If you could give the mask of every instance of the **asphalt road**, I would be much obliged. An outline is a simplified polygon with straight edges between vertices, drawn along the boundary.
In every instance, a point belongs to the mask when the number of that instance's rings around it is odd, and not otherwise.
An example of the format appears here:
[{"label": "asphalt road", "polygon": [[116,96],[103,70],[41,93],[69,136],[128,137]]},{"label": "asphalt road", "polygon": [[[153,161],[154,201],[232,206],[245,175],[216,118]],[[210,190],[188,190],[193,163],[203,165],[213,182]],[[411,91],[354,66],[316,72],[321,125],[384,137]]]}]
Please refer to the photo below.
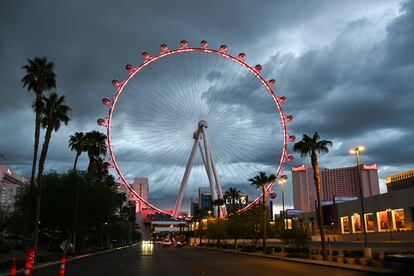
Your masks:
[{"label": "asphalt road", "polygon": [[[157,245],[138,245],[128,248],[112,252],[83,258],[67,262],[65,276],[106,276],[112,275],[116,276],[153,275],[160,276],[175,275],[183,276],[190,275],[212,275],[216,276],[221,275],[253,276],[268,275],[316,275],[320,276],[325,275],[363,275],[363,273],[320,266],[283,261],[259,257],[250,256],[193,248],[163,248]],[[58,275],[59,265],[54,265],[38,269],[33,272],[33,276],[54,276]]]}]

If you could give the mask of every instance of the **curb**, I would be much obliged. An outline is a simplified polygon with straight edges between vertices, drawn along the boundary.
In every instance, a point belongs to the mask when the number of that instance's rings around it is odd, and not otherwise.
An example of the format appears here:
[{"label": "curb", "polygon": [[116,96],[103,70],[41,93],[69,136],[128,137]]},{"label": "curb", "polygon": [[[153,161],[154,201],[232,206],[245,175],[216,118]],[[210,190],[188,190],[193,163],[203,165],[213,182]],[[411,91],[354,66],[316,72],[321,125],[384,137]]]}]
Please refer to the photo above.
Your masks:
[{"label": "curb", "polygon": [[265,255],[256,253],[244,252],[236,252],[232,250],[228,250],[215,248],[197,247],[197,248],[214,251],[244,255],[266,258],[280,260],[284,261],[301,263],[329,267],[349,270],[369,273],[376,274],[391,274],[396,272],[390,269],[382,268],[369,267],[357,265],[348,265],[342,264],[323,261],[320,261],[304,259],[277,256],[273,255]]},{"label": "curb", "polygon": [[[97,252],[90,253],[72,257],[66,259],[66,263],[79,259],[85,258],[91,256],[99,255],[102,254],[116,251],[120,250],[137,245],[139,243],[134,243],[136,244],[129,245],[111,249],[109,249]],[[60,263],[60,260],[55,261],[41,264],[35,266],[34,270],[45,267],[53,265],[58,264]],[[1,274],[0,275],[1,276],[9,276],[10,274],[9,272],[5,272]],[[21,270],[17,270],[17,274],[18,273],[24,272],[24,269],[19,269]]]}]

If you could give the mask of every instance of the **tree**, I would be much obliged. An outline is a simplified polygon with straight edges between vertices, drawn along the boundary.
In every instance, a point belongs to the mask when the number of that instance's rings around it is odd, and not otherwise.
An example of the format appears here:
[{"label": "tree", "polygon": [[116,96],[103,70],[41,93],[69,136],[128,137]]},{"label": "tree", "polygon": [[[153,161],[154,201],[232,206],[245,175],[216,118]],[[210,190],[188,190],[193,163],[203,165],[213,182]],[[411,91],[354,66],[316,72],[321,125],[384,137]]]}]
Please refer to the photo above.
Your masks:
[{"label": "tree", "polygon": [[314,181],[316,186],[318,210],[317,209],[318,214],[317,218],[321,237],[321,241],[322,249],[323,260],[327,260],[327,253],[325,245],[325,236],[323,226],[322,208],[321,204],[320,193],[321,179],[320,181],[319,167],[317,158],[317,154],[328,153],[329,151],[328,146],[332,146],[332,142],[327,140],[321,140],[319,135],[316,131],[312,136],[304,134],[302,140],[294,144],[293,149],[296,152],[300,153],[301,156],[304,157],[310,156],[313,170]]},{"label": "tree", "polygon": [[89,159],[88,172],[90,175],[98,169],[99,163],[99,158],[102,156],[106,155],[107,150],[106,143],[106,139],[107,139],[106,135],[98,131],[92,131],[87,133],[86,132],[85,138],[86,142],[85,143],[85,150],[88,154]]},{"label": "tree", "polygon": [[315,218],[316,217],[311,216],[308,218],[311,222],[311,229],[313,235],[315,232],[314,224]]},{"label": "tree", "polygon": [[41,124],[43,128],[46,128],[44,143],[42,149],[41,155],[39,161],[39,165],[37,179],[36,206],[35,222],[34,239],[34,248],[37,249],[38,241],[38,237],[40,217],[41,200],[42,190],[42,178],[49,145],[51,137],[53,131],[57,132],[62,124],[67,125],[70,119],[69,114],[71,108],[66,105],[64,96],[59,97],[56,93],[52,93],[49,97],[42,97],[43,107],[41,111]]},{"label": "tree", "polygon": [[225,202],[224,199],[219,199],[221,198],[217,199],[212,202],[213,204],[213,205],[217,206],[217,211],[218,209],[217,216],[217,220],[219,223],[220,215],[221,215],[220,212],[221,207],[224,206]]},{"label": "tree", "polygon": [[266,230],[267,222],[267,215],[266,190],[267,185],[275,181],[276,178],[274,174],[267,176],[265,172],[259,172],[259,175],[258,175],[248,180],[251,182],[251,185],[254,185],[257,189],[262,188],[263,206],[263,252],[266,253],[266,236],[267,228]]},{"label": "tree", "polygon": [[235,214],[236,212],[237,207],[236,206],[236,199],[239,199],[241,191],[239,190],[235,187],[230,187],[225,193],[225,198],[230,198],[232,201],[232,213]]},{"label": "tree", "polygon": [[26,75],[22,79],[23,87],[27,87],[28,91],[33,91],[36,97],[34,102],[35,116],[35,126],[34,149],[31,176],[30,180],[30,184],[33,189],[34,183],[38,151],[40,134],[41,117],[41,108],[42,96],[44,91],[49,91],[56,87],[56,75],[54,71],[54,63],[48,61],[46,57],[36,57],[33,59],[27,59],[27,64],[21,67],[26,70]]},{"label": "tree", "polygon": [[77,163],[78,159],[83,151],[85,151],[86,145],[86,140],[85,136],[83,132],[75,132],[74,134],[70,136],[69,143],[68,147],[69,147],[71,151],[75,151],[76,153],[76,155],[74,163],[73,170],[76,170]]}]

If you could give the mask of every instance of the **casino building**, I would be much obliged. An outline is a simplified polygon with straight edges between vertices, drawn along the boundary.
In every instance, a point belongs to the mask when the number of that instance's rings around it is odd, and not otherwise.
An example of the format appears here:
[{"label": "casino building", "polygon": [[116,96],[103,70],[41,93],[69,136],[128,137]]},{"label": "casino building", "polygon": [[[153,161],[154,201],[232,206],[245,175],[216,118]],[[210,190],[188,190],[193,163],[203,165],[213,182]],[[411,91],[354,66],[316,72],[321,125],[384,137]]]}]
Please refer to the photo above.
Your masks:
[{"label": "casino building", "polygon": [[29,184],[27,179],[17,174],[9,168],[5,166],[0,166],[0,203],[1,207],[11,211],[13,209],[13,205],[15,201],[15,198],[19,191],[27,185]]},{"label": "casino building", "polygon": [[[335,169],[320,168],[321,186],[321,201],[332,201],[334,197],[343,196],[355,196],[359,197],[359,182],[357,176],[357,168],[356,167],[333,168]],[[315,210],[316,202],[316,190],[313,177],[313,171],[311,166],[302,165],[291,168],[292,174],[293,198],[295,210],[299,210],[303,213],[311,212]],[[377,168],[377,164],[361,164],[361,179],[363,191],[363,197],[370,197],[380,194],[379,183]]]}]

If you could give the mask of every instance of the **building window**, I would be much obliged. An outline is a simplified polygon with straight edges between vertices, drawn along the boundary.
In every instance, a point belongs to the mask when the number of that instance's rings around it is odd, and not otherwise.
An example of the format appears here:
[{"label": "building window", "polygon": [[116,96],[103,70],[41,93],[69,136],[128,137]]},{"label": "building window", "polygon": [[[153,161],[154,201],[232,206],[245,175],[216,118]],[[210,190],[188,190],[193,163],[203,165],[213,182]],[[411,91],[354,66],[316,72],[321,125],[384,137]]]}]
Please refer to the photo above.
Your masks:
[{"label": "building window", "polygon": [[343,234],[351,233],[350,232],[350,226],[349,217],[347,216],[345,217],[341,217],[341,229]]},{"label": "building window", "polygon": [[389,215],[387,211],[380,211],[382,212],[377,212],[378,228],[379,231],[388,231],[390,230]]},{"label": "building window", "polygon": [[353,213],[352,220],[352,227],[353,233],[357,233],[362,231],[361,224],[360,215],[356,213],[354,215]]},{"label": "building window", "polygon": [[365,220],[366,228],[365,228],[367,232],[374,232],[375,230],[374,221],[374,217],[373,213],[367,213],[369,214],[365,214]]},{"label": "building window", "polygon": [[393,223],[393,228],[399,230],[405,230],[406,227],[405,222],[404,209],[397,209],[392,211]]}]

